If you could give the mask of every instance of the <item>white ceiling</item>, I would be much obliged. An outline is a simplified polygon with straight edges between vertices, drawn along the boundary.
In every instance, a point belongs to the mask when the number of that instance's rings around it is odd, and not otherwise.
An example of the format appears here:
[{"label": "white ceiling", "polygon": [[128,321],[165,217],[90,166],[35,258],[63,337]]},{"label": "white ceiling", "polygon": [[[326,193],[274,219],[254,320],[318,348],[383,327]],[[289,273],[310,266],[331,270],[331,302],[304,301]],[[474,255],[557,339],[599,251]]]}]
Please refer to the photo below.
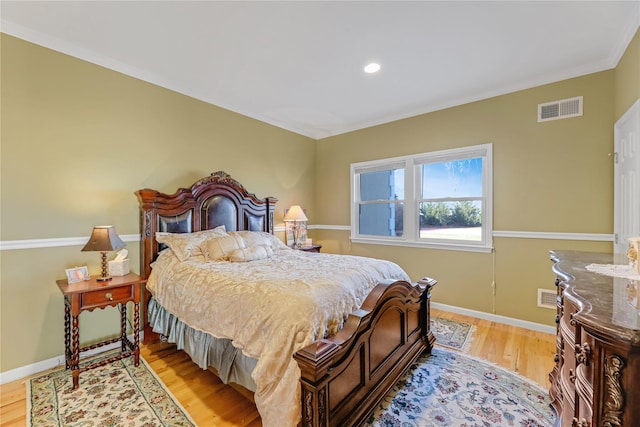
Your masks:
[{"label": "white ceiling", "polygon": [[[228,1],[69,1],[1,1],[0,8],[3,32],[118,71],[286,129],[317,139],[572,77],[614,68],[640,24],[640,1],[334,1]],[[364,75],[362,67],[373,59],[383,66],[376,75]]]}]

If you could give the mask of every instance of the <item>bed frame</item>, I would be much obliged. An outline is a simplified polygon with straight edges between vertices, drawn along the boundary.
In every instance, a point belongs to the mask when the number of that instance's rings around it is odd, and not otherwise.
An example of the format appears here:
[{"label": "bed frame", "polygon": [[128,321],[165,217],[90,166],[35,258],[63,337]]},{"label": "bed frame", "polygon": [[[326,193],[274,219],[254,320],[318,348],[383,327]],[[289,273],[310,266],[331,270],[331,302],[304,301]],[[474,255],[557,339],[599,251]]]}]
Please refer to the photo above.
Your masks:
[{"label": "bed frame", "polygon": [[[294,356],[301,370],[302,405],[301,423],[302,427],[356,426],[362,424],[381,400],[421,354],[431,351],[435,338],[429,329],[430,317],[430,290],[436,283],[435,279],[425,278],[413,284],[403,281],[388,281],[378,284],[368,296],[359,310],[349,316],[342,330],[331,338],[319,340],[300,350]],[[263,231],[273,233],[274,212],[277,199],[272,197],[261,199],[250,193],[238,182],[220,170],[194,183],[189,189],[182,188],[170,196],[148,188],[136,192],[140,205],[141,240],[140,245],[141,273],[146,279],[151,271],[151,264],[161,248],[154,238],[157,231],[178,232],[195,232],[224,225],[228,231]],[[152,342],[158,338],[145,319],[144,343]],[[149,292],[145,292],[145,309],[150,298]]]}]

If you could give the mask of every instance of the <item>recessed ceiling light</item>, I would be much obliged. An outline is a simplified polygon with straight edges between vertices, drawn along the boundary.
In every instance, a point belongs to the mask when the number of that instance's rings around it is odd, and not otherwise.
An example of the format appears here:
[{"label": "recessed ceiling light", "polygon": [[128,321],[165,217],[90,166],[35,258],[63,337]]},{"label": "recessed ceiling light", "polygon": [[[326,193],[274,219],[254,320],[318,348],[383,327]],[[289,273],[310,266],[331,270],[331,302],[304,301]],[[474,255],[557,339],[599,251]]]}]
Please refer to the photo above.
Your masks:
[{"label": "recessed ceiling light", "polygon": [[364,67],[364,70],[365,72],[370,74],[375,73],[379,71],[381,67],[380,64],[376,63],[370,63]]}]

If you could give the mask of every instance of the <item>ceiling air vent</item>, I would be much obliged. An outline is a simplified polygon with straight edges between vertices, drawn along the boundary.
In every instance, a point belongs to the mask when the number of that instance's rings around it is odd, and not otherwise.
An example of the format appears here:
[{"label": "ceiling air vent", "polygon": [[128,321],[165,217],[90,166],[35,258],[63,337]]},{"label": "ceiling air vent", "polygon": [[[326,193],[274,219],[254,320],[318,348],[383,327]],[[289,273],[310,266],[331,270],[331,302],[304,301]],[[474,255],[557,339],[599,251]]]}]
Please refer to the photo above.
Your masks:
[{"label": "ceiling air vent", "polygon": [[538,105],[538,122],[561,119],[579,116],[583,116],[583,96],[546,103]]}]

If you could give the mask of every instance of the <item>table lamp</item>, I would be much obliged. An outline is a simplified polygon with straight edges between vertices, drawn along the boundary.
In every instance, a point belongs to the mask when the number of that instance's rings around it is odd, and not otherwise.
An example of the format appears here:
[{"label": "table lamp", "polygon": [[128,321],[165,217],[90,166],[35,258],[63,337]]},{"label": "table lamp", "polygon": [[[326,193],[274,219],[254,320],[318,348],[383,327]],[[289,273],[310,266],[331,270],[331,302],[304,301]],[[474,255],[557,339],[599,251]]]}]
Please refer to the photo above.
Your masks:
[{"label": "table lamp", "polygon": [[90,239],[81,251],[97,251],[101,252],[101,276],[96,279],[98,281],[108,281],[112,279],[107,272],[107,252],[117,250],[125,247],[125,243],[120,238],[117,234],[114,227],[109,225],[110,226],[94,226]]},{"label": "table lamp", "polygon": [[304,222],[307,221],[307,218],[301,207],[297,205],[294,205],[289,208],[285,215],[283,220],[286,222],[292,222],[293,239],[294,241],[293,247],[298,249],[302,246],[302,242],[300,242],[300,222]]}]

